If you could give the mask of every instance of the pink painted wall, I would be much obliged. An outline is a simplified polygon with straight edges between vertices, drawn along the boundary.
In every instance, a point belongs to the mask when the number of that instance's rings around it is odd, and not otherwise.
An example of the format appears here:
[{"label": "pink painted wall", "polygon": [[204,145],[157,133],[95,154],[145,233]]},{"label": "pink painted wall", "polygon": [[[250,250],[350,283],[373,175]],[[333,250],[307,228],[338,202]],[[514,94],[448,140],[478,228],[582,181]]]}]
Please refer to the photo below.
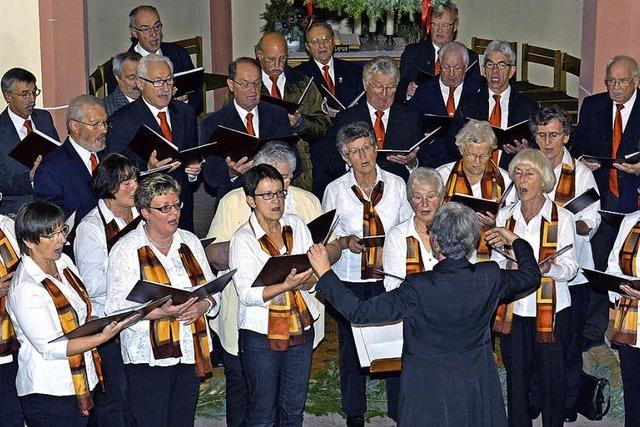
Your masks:
[{"label": "pink painted wall", "polygon": [[[227,74],[228,68],[228,64],[233,60],[232,55],[232,31],[231,24],[232,20],[230,0],[210,0],[211,50],[213,69],[213,73],[218,74]],[[219,89],[214,92],[214,102],[215,106],[210,111],[218,110],[222,105],[223,99],[226,93],[225,89]]]}]

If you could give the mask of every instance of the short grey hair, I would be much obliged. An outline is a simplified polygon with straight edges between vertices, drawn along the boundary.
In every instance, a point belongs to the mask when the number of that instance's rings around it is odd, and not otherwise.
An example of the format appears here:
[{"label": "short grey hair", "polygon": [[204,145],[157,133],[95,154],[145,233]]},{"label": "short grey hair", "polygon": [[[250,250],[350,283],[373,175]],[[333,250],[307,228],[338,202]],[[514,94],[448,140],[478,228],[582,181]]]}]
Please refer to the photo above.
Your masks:
[{"label": "short grey hair", "polygon": [[139,62],[142,57],[138,52],[133,51],[127,51],[118,54],[114,56],[112,60],[112,64],[113,74],[120,77],[122,70],[122,64],[127,60],[135,62]]},{"label": "short grey hair", "polygon": [[296,159],[295,154],[290,145],[280,141],[273,141],[264,145],[253,158],[254,165],[267,164],[277,168],[278,164],[286,163],[290,168],[292,173],[296,170]]},{"label": "short grey hair", "polygon": [[148,78],[148,67],[150,64],[161,63],[165,63],[169,66],[171,74],[173,74],[173,66],[172,61],[168,57],[152,53],[140,59],[137,69],[137,73],[138,77]]},{"label": "short grey hair", "polygon": [[96,105],[104,108],[102,101],[98,98],[92,95],[79,95],[71,99],[68,106],[66,114],[66,123],[68,128],[70,121],[84,121],[84,107],[88,105]]},{"label": "short grey hair", "polygon": [[565,136],[570,136],[572,129],[572,120],[570,115],[564,110],[557,105],[552,105],[539,107],[531,116],[529,122],[529,128],[533,137],[536,134],[538,127],[547,125],[554,119],[558,120],[562,127]]},{"label": "short grey hair", "polygon": [[468,121],[458,133],[457,132],[455,144],[462,155],[465,149],[472,144],[483,144],[488,142],[492,151],[497,148],[497,139],[489,122],[474,120],[473,119]]},{"label": "short grey hair", "polygon": [[455,41],[450,41],[440,48],[438,52],[438,58],[440,61],[440,63],[443,63],[443,59],[446,54],[455,53],[459,53],[462,57],[466,68],[469,64],[469,53],[467,47],[463,44],[459,42]]},{"label": "short grey hair", "polygon": [[494,40],[488,44],[485,50],[484,57],[484,64],[488,63],[488,54],[494,52],[500,53],[504,55],[507,59],[509,65],[515,65],[517,57],[510,43],[500,40]]},{"label": "short grey hair", "polygon": [[437,193],[439,198],[443,199],[444,193],[444,183],[442,177],[435,169],[423,167],[417,167],[409,176],[406,187],[407,191],[407,195],[409,199],[411,198],[413,191],[416,186],[428,186],[433,188]]},{"label": "short grey hair", "polygon": [[625,62],[631,65],[632,74],[632,78],[637,78],[640,74],[638,65],[637,61],[633,58],[627,55],[617,55],[609,60],[606,66],[606,76],[609,76],[610,67],[615,64],[622,62]]},{"label": "short grey hair", "polygon": [[459,259],[471,255],[475,249],[480,237],[480,223],[475,212],[470,208],[458,203],[450,202],[438,208],[431,222],[429,229],[430,235],[437,243],[440,249],[440,254],[448,258]]},{"label": "short grey hair", "polygon": [[371,124],[363,121],[358,121],[349,123],[340,128],[336,137],[336,147],[338,151],[342,156],[346,156],[346,145],[360,138],[368,138],[371,145],[375,147],[376,143],[375,135]]},{"label": "short grey hair", "polygon": [[542,190],[544,193],[548,193],[552,191],[556,181],[556,177],[552,166],[548,159],[544,156],[540,150],[529,148],[521,151],[513,158],[509,165],[509,175],[512,181],[515,182],[514,176],[516,167],[527,166],[535,168],[541,176],[542,183],[543,185]]},{"label": "short grey hair", "polygon": [[400,77],[400,73],[397,65],[394,59],[389,56],[379,56],[370,60],[363,68],[362,78],[365,83],[370,81],[373,74],[378,73],[386,75],[391,75],[395,80],[396,84],[398,84]]},{"label": "short grey hair", "polygon": [[154,6],[148,5],[140,5],[131,10],[129,14],[129,28],[134,28],[136,25],[136,20],[138,12],[144,10],[148,11],[153,12],[159,17],[160,17],[158,10]]},{"label": "short grey hair", "polygon": [[134,195],[134,202],[135,206],[139,211],[142,209],[149,209],[149,208],[154,197],[170,193],[174,193],[178,196],[180,195],[181,187],[179,183],[172,177],[163,173],[154,173],[143,179],[139,184]]}]

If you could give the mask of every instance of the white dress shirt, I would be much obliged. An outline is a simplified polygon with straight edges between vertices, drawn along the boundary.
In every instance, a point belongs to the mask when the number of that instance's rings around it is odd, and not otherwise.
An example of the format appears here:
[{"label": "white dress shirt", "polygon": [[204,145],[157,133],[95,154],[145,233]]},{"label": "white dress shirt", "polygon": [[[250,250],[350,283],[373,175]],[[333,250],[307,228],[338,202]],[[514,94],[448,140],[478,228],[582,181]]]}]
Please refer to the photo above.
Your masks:
[{"label": "white dress shirt", "polygon": [[[375,124],[375,122],[377,118],[376,114],[377,110],[368,102],[367,101],[367,105],[369,112],[372,128]],[[384,113],[381,118],[384,128],[385,132],[386,135],[386,132],[388,125],[390,111],[390,107],[382,111],[384,112]]]},{"label": "white dress shirt", "polygon": [[[323,67],[326,65],[330,66],[329,67],[328,72],[335,87],[337,84],[335,77],[334,61],[332,56],[327,64],[322,64],[322,63],[314,59],[315,64],[319,67],[320,72],[323,76],[324,77],[324,72]],[[322,84],[326,86],[326,83],[323,78],[323,82],[316,82]],[[327,89],[329,89],[328,86]]]},{"label": "white dress shirt", "polygon": [[[178,250],[182,242],[189,247],[202,270],[206,281],[211,281],[214,277],[199,239],[194,234],[182,229],[176,231],[167,256],[163,255],[149,240],[144,229],[144,220],[133,230],[119,240],[110,251],[107,273],[107,296],[105,306],[105,312],[108,316],[118,310],[126,309],[138,304],[125,299],[141,276],[137,250],[144,246],[149,246],[165,270],[172,286],[178,288],[189,288],[193,286],[186,272]],[[180,363],[191,364],[195,363],[191,326],[186,327],[180,322],[180,345],[182,358],[173,358],[155,359],[151,346],[149,332],[150,324],[149,320],[143,320],[122,331],[120,335],[123,362],[135,364],[139,363],[154,366],[172,366]],[[206,314],[212,317],[219,311],[220,294],[214,294],[215,303]],[[207,327],[207,340],[211,349],[210,335]]]},{"label": "white dress shirt", "polygon": [[[443,99],[444,106],[446,107],[449,96],[449,87],[443,84],[441,79],[438,79],[439,85]],[[455,88],[454,93],[454,104],[457,111],[460,100],[463,88],[464,82],[463,82]]]},{"label": "white dress shirt", "polygon": [[[624,107],[621,111],[622,127],[623,133],[626,128],[626,126],[632,111],[637,95],[637,90],[634,90],[633,94],[627,102],[623,103]],[[612,109],[612,128],[615,121],[616,111],[617,113],[616,103],[612,101],[613,106]]]},{"label": "white dress shirt", "polygon": [[[571,299],[567,283],[574,278],[579,268],[576,260],[575,249],[575,221],[573,215],[564,208],[558,207],[558,228],[557,251],[572,243],[574,247],[556,258],[549,272],[543,275],[549,277],[555,281],[556,291],[556,303],[555,312],[557,313],[571,305]],[[508,218],[512,216],[515,221],[514,233],[528,242],[532,246],[536,260],[538,259],[540,244],[540,236],[541,218],[551,222],[552,201],[547,198],[539,213],[526,223],[521,211],[521,202],[500,210],[496,219],[496,226],[504,227]],[[514,306],[514,313],[523,317],[536,317],[536,291],[526,296],[515,301]],[[506,259],[496,251],[492,251],[492,260],[496,260],[503,269],[506,265]]]},{"label": "white dress shirt", "polygon": [[[10,218],[4,215],[0,215],[0,228],[8,239],[17,255],[20,256],[20,252],[18,244],[15,235],[15,226],[14,221]],[[14,357],[10,354],[6,356],[0,356],[0,365],[12,362]]]},{"label": "white dress shirt", "polygon": [[[590,240],[596,232],[601,220],[599,212],[600,206],[599,200],[573,216],[576,222],[582,219],[591,230],[589,234],[584,236],[576,234],[576,258],[579,266],[585,268],[594,269],[594,264],[592,251]],[[575,194],[576,198],[592,188],[599,191],[591,170],[580,161],[576,161],[575,180]],[[562,170],[562,164],[573,165],[573,159],[568,151],[565,147],[562,161],[563,162],[554,169],[556,180],[553,190],[547,196],[554,201],[559,178]],[[587,280],[579,269],[577,276],[569,284],[570,286],[580,284],[587,283]]]},{"label": "white dress shirt", "polygon": [[[50,344],[50,341],[64,334],[53,299],[41,283],[46,278],[52,281],[64,295],[76,313],[80,325],[85,323],[87,316],[86,304],[80,295],[67,282],[62,271],[67,267],[77,275],[78,273],[70,258],[64,254],[55,262],[61,281],[43,272],[39,266],[27,255],[22,256],[22,261],[15,274],[10,288],[7,309],[12,320],[20,346],[18,357],[18,370],[16,380],[17,395],[22,396],[34,393],[56,396],[64,396],[75,395],[71,371],[67,355],[67,338]],[[85,351],[83,355],[90,389],[94,388],[98,380],[91,351]]]},{"label": "white dress shirt", "polygon": [[[137,43],[134,47],[134,50],[138,53],[143,57],[145,57],[151,53],[144,49],[140,44],[141,43]],[[155,53],[155,54],[160,55],[162,55],[161,49],[159,47],[158,49]]]},{"label": "white dress shirt", "polygon": [[[623,274],[622,270],[619,263],[619,255],[622,247],[629,233],[635,225],[640,219],[640,210],[626,215],[622,222],[611,252],[608,259],[608,264],[606,273],[623,277],[628,277],[631,279],[637,279],[637,277],[628,276]],[[614,304],[621,298],[620,294],[613,292],[609,292],[610,299]],[[635,263],[636,271],[640,271],[640,256],[635,256]],[[633,347],[640,348],[640,335],[638,335],[636,343],[632,345]],[[640,331],[640,315],[638,318],[638,331]]]},{"label": "white dress shirt", "polygon": [[69,135],[69,141],[72,145],[72,146],[76,151],[85,165],[90,175],[94,175],[93,174],[90,158],[92,153],[95,155],[97,160],[97,153],[93,153],[85,148],[76,143],[73,138]]},{"label": "white dress shirt", "polygon": [[505,130],[508,126],[509,104],[509,99],[511,91],[511,87],[507,86],[506,90],[499,94],[495,93],[490,89],[488,90],[489,96],[488,95],[489,112],[489,116],[490,116],[496,103],[492,95],[500,95],[501,121],[500,127]]},{"label": "white dress shirt", "polygon": [[[104,317],[104,306],[107,294],[106,281],[108,258],[106,231],[100,213],[101,211],[108,225],[114,218],[120,230],[127,226],[124,219],[115,216],[102,199],[99,199],[97,207],[91,210],[78,225],[73,245],[76,263],[86,289],[93,304],[94,314],[100,317]],[[139,214],[136,208],[131,208],[134,220]]]},{"label": "white dress shirt", "polygon": [[147,100],[142,97],[144,102],[151,112],[151,113],[159,126],[160,126],[160,120],[158,116],[159,113],[162,112],[166,113],[166,118],[170,129],[172,130],[172,126],[171,119],[169,111],[168,106],[161,109],[159,109],[147,102]]},{"label": "white dress shirt", "polygon": [[[330,183],[326,188],[323,199],[322,206],[324,212],[336,209],[336,215],[339,219],[334,232],[336,237],[354,235],[363,237],[363,205],[352,190],[352,186],[357,184],[352,170]],[[405,182],[399,177],[376,166],[377,179],[384,182],[383,196],[375,208],[386,233],[393,227],[411,217],[413,212],[407,200]],[[342,250],[341,259],[332,266],[334,270],[340,279],[351,282],[358,282],[375,281],[376,279],[361,280],[361,260],[362,254],[355,254],[348,250]]]},{"label": "white dress shirt", "polygon": [[[415,229],[415,213],[407,220],[393,227],[386,235],[383,252],[383,261],[384,271],[393,275],[404,278],[406,275],[406,261],[407,245],[406,241],[407,237],[414,237],[419,243],[420,252],[424,269],[424,271],[430,271],[438,261],[431,250],[427,250]],[[401,281],[390,276],[384,276],[384,285],[387,292],[400,286]]]},{"label": "white dress shirt", "polygon": [[23,140],[27,135],[27,130],[24,125],[25,121],[30,120],[33,131],[37,128],[31,116],[29,116],[26,120],[14,113],[8,105],[7,107],[8,114],[15,128],[20,140]]},{"label": "white dress shirt", "polygon": [[234,106],[240,117],[246,129],[247,123],[247,114],[252,112],[253,116],[252,121],[255,133],[255,136],[259,138],[259,117],[258,110],[257,106],[250,111],[245,110],[245,109],[239,106],[235,99],[233,100]]},{"label": "white dress shirt", "polygon": [[[242,225],[232,237],[229,252],[229,268],[237,270],[234,276],[234,281],[239,300],[238,311],[238,328],[250,330],[264,335],[268,334],[268,322],[270,301],[263,301],[263,287],[252,287],[253,282],[271,256],[262,249],[258,239],[266,234],[260,225],[254,213],[252,213],[248,222]],[[284,214],[280,221],[281,227],[288,225],[293,229],[293,247],[290,254],[304,254],[313,243],[311,234],[301,218],[293,214]],[[309,291],[301,290],[302,295],[314,320],[318,318],[318,311],[315,298],[311,296]],[[287,253],[284,245],[280,250],[280,254]]]},{"label": "white dress shirt", "polygon": [[[285,74],[283,71],[278,77],[277,81],[277,85],[281,95],[284,100],[285,94],[285,87],[286,79]],[[273,82],[271,80],[268,74],[261,70],[262,81],[270,95]]]}]

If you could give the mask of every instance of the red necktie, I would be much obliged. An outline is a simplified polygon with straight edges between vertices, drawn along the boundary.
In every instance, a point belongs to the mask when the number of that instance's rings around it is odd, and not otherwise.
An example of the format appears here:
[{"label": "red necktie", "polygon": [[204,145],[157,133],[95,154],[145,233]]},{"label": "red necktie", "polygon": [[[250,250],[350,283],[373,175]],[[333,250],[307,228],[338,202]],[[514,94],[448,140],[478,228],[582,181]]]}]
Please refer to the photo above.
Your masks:
[{"label": "red necktie", "polygon": [[92,152],[89,159],[90,161],[91,173],[93,177],[96,168],[98,164],[98,160],[96,155]]},{"label": "red necktie", "polygon": [[30,119],[26,119],[24,122],[24,127],[25,127],[27,131],[27,135],[31,134],[33,130],[31,121]]},{"label": "red necktie", "polygon": [[[625,106],[622,104],[616,104],[616,112],[613,129],[612,144],[612,158],[616,158],[617,154],[621,141],[623,133],[621,111]],[[619,195],[618,180],[618,176],[617,169],[613,168],[610,169],[609,180],[609,188],[612,194],[614,194],[617,198]]]},{"label": "red necktie", "polygon": [[489,118],[489,123],[493,126],[499,128],[501,128],[501,108],[500,101],[501,95],[495,94],[494,93],[493,97],[495,101],[495,104],[493,109]]},{"label": "red necktie", "polygon": [[331,93],[335,96],[335,86],[329,72],[329,65],[325,65],[322,67],[323,73],[323,77],[327,85],[327,87]]},{"label": "red necktie", "polygon": [[172,142],[172,132],[167,120],[166,112],[159,112],[157,117],[158,117],[160,121],[160,125],[163,135],[168,141]]},{"label": "red necktie", "polygon": [[276,76],[269,76],[269,77],[272,82],[271,92],[270,95],[275,98],[282,99],[282,96],[277,84],[278,77]]},{"label": "red necktie", "polygon": [[253,114],[251,113],[247,113],[246,118],[246,125],[247,133],[253,136],[257,136],[256,135],[253,124]]},{"label": "red necktie", "polygon": [[384,147],[385,131],[384,125],[382,121],[382,116],[384,115],[384,111],[375,111],[376,119],[374,125],[374,131],[376,138],[377,145],[378,149],[382,149]]},{"label": "red necktie", "polygon": [[434,66],[434,75],[439,75],[441,71],[441,66],[439,58],[437,58],[435,63]]},{"label": "red necktie", "polygon": [[450,117],[454,117],[456,109],[454,96],[455,88],[449,87],[449,94],[446,106],[447,112]]}]

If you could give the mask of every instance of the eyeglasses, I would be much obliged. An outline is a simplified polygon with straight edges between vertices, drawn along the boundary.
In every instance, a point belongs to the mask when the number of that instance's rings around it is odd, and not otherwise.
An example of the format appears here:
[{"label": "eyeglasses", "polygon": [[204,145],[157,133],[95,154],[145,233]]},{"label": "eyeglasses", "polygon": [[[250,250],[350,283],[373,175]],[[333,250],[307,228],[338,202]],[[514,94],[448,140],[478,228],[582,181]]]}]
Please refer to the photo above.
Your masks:
[{"label": "eyeglasses", "polygon": [[347,155],[352,156],[356,156],[360,154],[365,155],[372,151],[374,148],[374,146],[370,144],[366,144],[359,148],[353,148],[347,151],[346,152]]},{"label": "eyeglasses", "polygon": [[492,156],[489,154],[480,154],[468,153],[464,153],[464,157],[465,157],[472,161],[481,161],[483,162],[489,159]]},{"label": "eyeglasses", "polygon": [[439,199],[439,195],[435,193],[430,193],[425,195],[419,194],[412,194],[410,199],[412,203],[416,204],[420,204],[426,201],[430,203],[432,203],[438,200]]},{"label": "eyeglasses", "polygon": [[509,64],[503,61],[502,61],[495,63],[489,60],[487,60],[487,61],[484,65],[484,67],[490,70],[492,70],[495,68],[502,70],[506,69],[506,68],[514,66],[514,64]]},{"label": "eyeglasses", "polygon": [[160,88],[164,86],[164,84],[167,84],[167,86],[173,86],[174,84],[174,78],[170,77],[166,79],[152,80],[138,76],[141,80],[145,81],[152,84],[154,88]]},{"label": "eyeglasses", "polygon": [[135,27],[130,27],[146,35],[150,34],[153,29],[155,32],[159,32],[162,30],[163,26],[162,22],[158,22],[153,25],[145,25],[139,28]]},{"label": "eyeglasses", "polygon": [[539,132],[535,133],[535,135],[536,139],[545,140],[547,140],[547,138],[554,140],[560,136],[564,134],[564,131],[560,132],[554,132]]},{"label": "eyeglasses", "polygon": [[257,194],[254,194],[254,198],[259,196],[260,197],[264,200],[268,201],[274,199],[272,198],[277,197],[279,199],[283,199],[285,198],[287,194],[287,190],[278,190],[280,191],[273,192],[269,192]]},{"label": "eyeglasses", "polygon": [[317,46],[324,43],[329,43],[333,41],[333,37],[329,35],[326,35],[321,37],[317,37],[308,41],[308,43],[314,46]]},{"label": "eyeglasses", "polygon": [[441,30],[447,31],[449,30],[456,24],[457,20],[454,21],[450,23],[444,22],[431,21],[431,27],[436,28],[443,29]]},{"label": "eyeglasses", "polygon": [[635,79],[620,79],[606,78],[605,81],[606,85],[611,87],[615,87],[617,83],[621,88],[625,88],[627,87],[632,83],[633,83]]},{"label": "eyeglasses", "polygon": [[375,86],[368,82],[367,84],[372,88],[375,93],[381,94],[385,92],[390,93],[394,93],[397,89],[397,85],[391,86]]},{"label": "eyeglasses", "polygon": [[441,66],[441,70],[446,71],[444,72],[449,72],[453,71],[455,73],[461,72],[461,71],[465,70],[465,67],[457,66],[454,67],[446,64],[445,64]]},{"label": "eyeglasses", "polygon": [[111,123],[109,120],[99,121],[92,123],[84,122],[79,120],[71,119],[74,121],[85,125],[89,127],[94,130],[100,127],[105,127],[103,128],[107,129],[111,127]]},{"label": "eyeglasses", "polygon": [[263,57],[264,60],[269,63],[275,64],[282,63],[286,63],[288,56],[284,55],[286,56],[274,57]]},{"label": "eyeglasses", "polygon": [[65,224],[64,224],[57,230],[41,236],[43,238],[51,240],[54,239],[59,236],[65,238],[69,235],[70,231],[70,229],[69,225]]},{"label": "eyeglasses", "polygon": [[158,207],[155,207],[149,206],[150,209],[153,209],[158,211],[164,214],[170,213],[172,209],[175,209],[178,213],[183,207],[183,202],[179,202],[174,204],[169,204]]},{"label": "eyeglasses", "polygon": [[25,100],[29,100],[32,96],[34,99],[41,94],[41,90],[37,88],[31,91],[24,91],[20,93],[13,93],[12,91],[12,95],[14,95],[20,97]]},{"label": "eyeglasses", "polygon": [[238,85],[243,89],[248,89],[252,87],[256,89],[260,89],[262,84],[261,80],[252,81],[254,82],[245,81],[239,82],[241,81],[231,80]]}]

